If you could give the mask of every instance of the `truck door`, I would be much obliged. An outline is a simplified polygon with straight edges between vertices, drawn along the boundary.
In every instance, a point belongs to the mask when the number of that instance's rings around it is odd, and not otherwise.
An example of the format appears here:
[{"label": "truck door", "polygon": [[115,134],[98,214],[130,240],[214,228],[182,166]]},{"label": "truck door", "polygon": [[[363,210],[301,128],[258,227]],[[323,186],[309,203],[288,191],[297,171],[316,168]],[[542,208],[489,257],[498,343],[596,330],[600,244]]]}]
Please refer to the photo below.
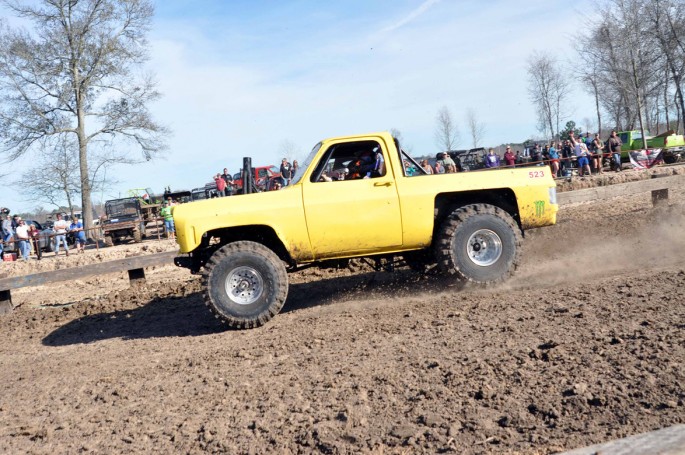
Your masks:
[{"label": "truck door", "polygon": [[303,185],[303,195],[307,227],[313,251],[317,259],[338,256],[345,253],[375,252],[402,245],[402,228],[398,194],[392,170],[388,163],[387,149],[374,139],[332,144],[322,156],[309,181]]}]

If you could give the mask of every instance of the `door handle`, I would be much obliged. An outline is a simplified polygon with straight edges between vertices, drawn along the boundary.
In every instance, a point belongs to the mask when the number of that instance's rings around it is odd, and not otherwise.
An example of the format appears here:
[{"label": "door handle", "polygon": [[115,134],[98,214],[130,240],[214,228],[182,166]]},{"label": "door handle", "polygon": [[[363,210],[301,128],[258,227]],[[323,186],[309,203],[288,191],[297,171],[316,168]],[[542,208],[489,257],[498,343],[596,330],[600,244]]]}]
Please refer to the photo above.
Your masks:
[{"label": "door handle", "polygon": [[392,183],[390,182],[375,182],[374,185],[374,187],[382,187],[380,186],[388,187],[392,185]]}]

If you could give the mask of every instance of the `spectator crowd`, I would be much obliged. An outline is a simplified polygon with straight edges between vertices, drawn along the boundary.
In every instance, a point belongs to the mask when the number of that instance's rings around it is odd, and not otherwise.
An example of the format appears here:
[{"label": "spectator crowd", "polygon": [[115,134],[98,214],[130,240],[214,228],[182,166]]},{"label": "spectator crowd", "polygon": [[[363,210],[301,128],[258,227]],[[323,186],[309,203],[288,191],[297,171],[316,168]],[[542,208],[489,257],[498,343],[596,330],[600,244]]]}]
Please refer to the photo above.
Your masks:
[{"label": "spectator crowd", "polygon": [[[586,133],[584,137],[577,137],[571,131],[569,139],[561,141],[552,141],[542,146],[538,143],[529,147],[524,147],[522,151],[514,151],[507,145],[502,158],[491,148],[482,160],[482,167],[489,168],[533,166],[549,166],[554,177],[562,177],[570,175],[576,169],[579,176],[589,176],[593,173],[602,174],[606,165],[609,164],[610,169],[617,172],[622,171],[621,160],[621,151],[622,143],[616,132],[612,131],[606,142],[602,141],[598,133],[593,135]],[[439,162],[447,155],[443,153],[436,163],[433,173],[440,169],[444,168],[444,164]],[[452,171],[446,169],[438,173]]]},{"label": "spectator crowd", "polygon": [[49,242],[52,249],[58,257],[61,246],[64,251],[65,256],[69,256],[69,244],[66,239],[69,234],[73,240],[72,247],[79,253],[83,253],[86,242],[86,234],[81,221],[75,216],[70,223],[64,220],[62,214],[57,214],[53,226],[52,234],[41,233],[34,222],[28,222],[18,215],[11,216],[8,209],[2,209],[3,217],[0,227],[2,235],[0,243],[0,260],[5,261],[5,254],[16,254],[19,260],[28,261],[33,254],[39,261],[42,257],[42,251]]}]

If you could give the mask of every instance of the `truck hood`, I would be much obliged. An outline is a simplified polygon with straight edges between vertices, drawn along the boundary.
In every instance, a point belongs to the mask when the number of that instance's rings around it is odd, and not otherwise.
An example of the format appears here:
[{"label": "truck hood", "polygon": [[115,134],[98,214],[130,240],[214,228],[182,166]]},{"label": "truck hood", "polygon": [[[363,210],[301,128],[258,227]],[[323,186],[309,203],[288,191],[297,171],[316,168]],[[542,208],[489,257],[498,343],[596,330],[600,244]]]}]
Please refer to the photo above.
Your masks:
[{"label": "truck hood", "polygon": [[197,201],[175,206],[173,212],[177,242],[179,244],[181,253],[189,253],[199,246],[204,234],[219,229],[229,228],[237,226],[269,226],[283,239],[278,227],[285,225],[302,224],[301,228],[306,231],[306,226],[303,222],[302,185],[292,185],[276,191],[230,196]]}]

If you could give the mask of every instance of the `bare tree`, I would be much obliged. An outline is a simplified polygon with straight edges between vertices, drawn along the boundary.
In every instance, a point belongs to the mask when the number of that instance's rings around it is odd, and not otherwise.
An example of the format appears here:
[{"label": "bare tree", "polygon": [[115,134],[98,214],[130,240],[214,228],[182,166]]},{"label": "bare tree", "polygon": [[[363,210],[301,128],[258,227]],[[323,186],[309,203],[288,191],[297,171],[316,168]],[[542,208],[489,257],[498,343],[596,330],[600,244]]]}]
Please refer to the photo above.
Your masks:
[{"label": "bare tree", "polygon": [[669,2],[683,4],[682,0],[604,0],[598,7],[598,20],[588,24],[587,33],[579,37],[577,48],[583,64],[583,71],[579,71],[578,77],[589,92],[594,95],[598,116],[598,124],[601,128],[600,105],[612,120],[616,129],[640,129],[646,138],[646,128],[658,128],[663,115],[668,116],[666,99],[670,84],[664,61],[666,52],[660,49],[658,38],[661,33],[654,28],[659,19],[655,9],[661,3]]},{"label": "bare tree", "polygon": [[281,142],[279,150],[283,156],[291,160],[294,159],[298,159],[301,152],[301,150],[292,140],[286,139]]},{"label": "bare tree", "polygon": [[485,134],[486,129],[484,124],[479,120],[477,114],[473,108],[469,108],[466,114],[466,118],[467,124],[472,141],[473,148],[477,148],[481,143]]},{"label": "bare tree", "polygon": [[528,91],[531,100],[536,107],[539,123],[543,133],[548,132],[551,138],[558,137],[561,123],[563,119],[563,108],[567,100],[571,84],[555,58],[546,53],[534,52],[529,58],[527,64],[527,70],[529,78]]},{"label": "bare tree", "polygon": [[[645,4],[647,12],[646,17],[650,20],[652,33],[649,35],[655,38],[659,50],[664,59],[664,65],[673,83],[675,94],[677,115],[679,119],[685,118],[685,97],[683,93],[683,83],[685,75],[685,3],[681,0],[654,0]],[[666,129],[669,129],[669,108],[670,102],[668,98],[668,79],[665,79],[664,94],[664,105],[666,121]],[[679,124],[675,128],[682,131]]]},{"label": "bare tree", "polygon": [[454,150],[459,142],[460,136],[458,128],[449,110],[446,106],[439,109],[436,118],[437,125],[435,132],[435,141],[440,151]]},{"label": "bare tree", "polygon": [[[34,162],[34,166],[22,174],[14,184],[22,188],[22,192],[28,200],[36,202],[45,202],[58,208],[63,207],[65,202],[69,212],[73,215],[76,199],[81,190],[81,181],[79,177],[78,150],[73,139],[71,142],[67,136],[62,136],[56,147],[44,150],[43,154]],[[110,164],[119,162],[119,158],[106,153],[91,155],[91,160],[95,165],[91,166],[92,174],[89,179],[92,191],[97,191],[115,183],[111,176],[108,180],[105,171]]]},{"label": "bare tree", "polygon": [[16,14],[31,21],[35,27],[31,30],[3,28],[0,32],[0,135],[3,150],[8,160],[55,145],[63,135],[75,137],[77,142],[81,199],[86,227],[92,225],[90,156],[93,144],[98,141],[115,142],[123,149],[139,149],[144,159],[149,160],[165,148],[166,129],[153,121],[147,105],[160,96],[150,75],[140,75],[135,71],[148,59],[146,38],[153,12],[152,0],[39,0],[32,2],[5,0],[5,4]]},{"label": "bare tree", "polygon": [[581,37],[581,40],[576,43],[576,49],[579,55],[581,61],[585,63],[584,71],[581,71],[575,74],[576,79],[580,81],[585,90],[591,94],[594,98],[595,110],[597,118],[597,131],[601,136],[602,132],[602,122],[601,99],[600,90],[601,92],[601,76],[600,69],[602,56],[597,54],[597,47],[586,44],[591,40],[587,37]]}]

